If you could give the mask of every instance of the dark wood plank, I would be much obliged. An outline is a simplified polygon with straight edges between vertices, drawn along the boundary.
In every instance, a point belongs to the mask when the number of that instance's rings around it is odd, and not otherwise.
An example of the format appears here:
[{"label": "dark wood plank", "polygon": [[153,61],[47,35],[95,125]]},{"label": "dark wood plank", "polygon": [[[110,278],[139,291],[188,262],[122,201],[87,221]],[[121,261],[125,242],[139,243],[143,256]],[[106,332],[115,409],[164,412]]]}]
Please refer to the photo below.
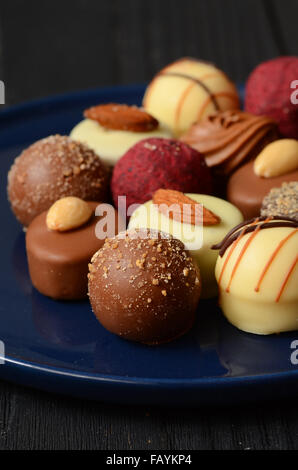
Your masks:
[{"label": "dark wood plank", "polygon": [[[251,69],[261,61],[279,54],[284,50],[286,42],[280,46],[282,31],[276,41],[273,35],[280,30],[276,27],[277,11],[269,15],[271,1],[249,0],[244,2],[236,0],[210,0],[206,1],[188,0],[153,0],[149,2],[142,0],[113,0],[106,2],[74,0],[70,9],[69,4],[55,0],[48,2],[12,0],[0,3],[0,21],[2,25],[2,39],[4,78],[7,84],[7,98],[9,103],[58,92],[118,83],[140,82],[149,80],[156,71],[169,62],[183,56],[189,55],[212,61],[222,68],[236,81],[244,81]],[[297,3],[291,3],[292,17],[297,10]],[[275,26],[270,26],[271,19],[275,17]]]},{"label": "dark wood plank", "polygon": [[[282,0],[273,0],[271,6],[271,12],[269,13],[271,28],[277,43],[279,46],[279,51],[280,55],[297,55],[298,53],[297,39],[298,11],[298,4],[297,0],[287,0],[286,2]],[[266,7],[269,11],[270,8]]]},{"label": "dark wood plank", "polygon": [[248,407],[194,409],[130,407],[118,405],[108,405],[44,393],[0,382],[0,449],[59,449],[138,450],[142,449],[179,450],[197,450],[264,449],[268,450],[289,449],[298,449],[298,403],[260,404]]}]

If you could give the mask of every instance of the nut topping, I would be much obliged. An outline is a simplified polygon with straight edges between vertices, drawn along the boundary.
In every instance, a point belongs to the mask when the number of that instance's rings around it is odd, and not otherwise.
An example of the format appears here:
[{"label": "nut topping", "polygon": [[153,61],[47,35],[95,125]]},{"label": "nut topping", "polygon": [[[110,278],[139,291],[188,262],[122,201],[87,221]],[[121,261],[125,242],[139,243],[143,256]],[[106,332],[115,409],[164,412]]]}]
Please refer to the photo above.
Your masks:
[{"label": "nut topping", "polygon": [[298,169],[298,141],[294,139],[282,139],[273,142],[266,146],[257,157],[254,163],[254,171],[257,176],[266,178],[270,178],[280,176],[284,174],[289,173]]},{"label": "nut topping", "polygon": [[46,221],[47,227],[51,230],[61,231],[66,231],[74,229],[79,227],[86,223],[90,218],[92,214],[92,210],[88,203],[81,199],[76,197],[65,197],[56,201],[50,208],[47,214]]},{"label": "nut topping", "polygon": [[85,117],[96,121],[104,127],[109,129],[130,131],[135,132],[148,132],[157,128],[159,123],[156,119],[145,111],[135,106],[131,106],[120,104],[115,104],[111,103],[109,104],[98,105],[85,110],[84,115]]},{"label": "nut topping", "polygon": [[153,196],[153,203],[158,205],[158,210],[165,215],[177,221],[194,225],[198,225],[202,223],[206,226],[216,225],[220,223],[221,218],[205,207],[203,207],[203,213],[197,209],[201,206],[195,201],[184,194],[178,191],[166,189],[158,189]]}]

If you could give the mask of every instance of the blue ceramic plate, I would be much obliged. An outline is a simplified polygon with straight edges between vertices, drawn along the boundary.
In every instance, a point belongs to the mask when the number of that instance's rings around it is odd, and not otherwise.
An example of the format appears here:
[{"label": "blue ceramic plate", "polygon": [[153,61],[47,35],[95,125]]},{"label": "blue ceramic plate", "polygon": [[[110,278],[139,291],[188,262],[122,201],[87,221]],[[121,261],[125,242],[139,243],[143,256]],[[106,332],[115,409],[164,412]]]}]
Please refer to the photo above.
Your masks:
[{"label": "blue ceramic plate", "polygon": [[6,194],[6,182],[7,172],[14,159],[22,149],[34,141],[50,134],[67,134],[82,117],[82,110],[98,102],[124,102],[134,104],[140,103],[145,86],[129,86],[88,91],[49,98],[3,110],[0,114],[1,200],[1,224],[0,335],[1,345],[5,347],[5,363],[0,365],[0,377],[18,383],[46,390],[94,399],[117,402],[192,405],[230,403],[295,395],[298,391],[298,366],[291,364],[291,343],[298,337],[298,333],[261,337],[240,332],[225,320],[218,309],[215,301],[200,301],[197,323],[191,332],[182,338],[166,345],[151,347],[125,341],[109,333],[95,320],[88,302],[58,302],[40,295],[32,286],[28,275],[23,231],[10,212]]}]

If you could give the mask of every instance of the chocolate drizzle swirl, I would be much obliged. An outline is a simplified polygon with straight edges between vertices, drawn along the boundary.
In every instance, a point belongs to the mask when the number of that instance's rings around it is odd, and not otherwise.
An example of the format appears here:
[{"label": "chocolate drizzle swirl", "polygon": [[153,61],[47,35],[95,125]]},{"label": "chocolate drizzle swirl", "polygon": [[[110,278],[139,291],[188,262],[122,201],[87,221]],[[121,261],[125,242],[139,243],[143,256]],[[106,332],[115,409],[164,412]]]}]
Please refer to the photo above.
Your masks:
[{"label": "chocolate drizzle swirl", "polygon": [[218,168],[225,174],[229,174],[241,164],[255,157],[262,149],[265,145],[278,138],[277,123],[272,119],[265,116],[255,116],[251,114],[237,110],[227,110],[218,112],[208,116],[207,118],[194,124],[181,138],[182,141],[188,144],[200,152],[204,154],[208,166]]},{"label": "chocolate drizzle swirl", "polygon": [[227,249],[238,237],[254,231],[258,228],[259,230],[263,229],[279,227],[287,227],[298,228],[298,222],[295,220],[287,217],[271,216],[273,217],[260,216],[262,217],[254,218],[239,224],[232,229],[224,238],[221,242],[217,244],[210,247],[215,250],[219,250],[219,255],[222,257],[225,253]]},{"label": "chocolate drizzle swirl", "polygon": [[215,96],[203,81],[190,75],[185,74],[178,72],[172,72],[164,71],[166,72],[161,72],[160,75],[165,75],[170,76],[181,77],[189,80],[196,83],[202,88],[203,88],[210,97],[211,100],[216,110],[220,110],[220,108]]}]

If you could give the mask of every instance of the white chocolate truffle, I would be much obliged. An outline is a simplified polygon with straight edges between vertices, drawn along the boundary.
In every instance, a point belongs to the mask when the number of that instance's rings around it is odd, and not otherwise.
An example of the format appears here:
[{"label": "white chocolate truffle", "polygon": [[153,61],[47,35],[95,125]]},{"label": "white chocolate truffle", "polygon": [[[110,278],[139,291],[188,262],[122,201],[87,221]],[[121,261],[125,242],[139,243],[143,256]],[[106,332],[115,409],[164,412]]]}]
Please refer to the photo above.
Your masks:
[{"label": "white chocolate truffle", "polygon": [[[188,197],[201,204],[220,217],[220,223],[215,225],[202,227],[180,222],[172,219],[161,213],[154,205],[152,199],[136,209],[129,221],[129,228],[149,228],[167,232],[183,242],[198,265],[200,269],[202,280],[202,298],[209,298],[217,295],[217,286],[214,271],[218,252],[210,247],[217,243],[236,225],[243,221],[243,217],[240,211],[234,206],[228,202],[213,196],[198,194],[187,194]],[[198,249],[194,249],[194,240],[198,244]]]},{"label": "white chocolate truffle", "polygon": [[233,109],[239,109],[239,99],[235,85],[229,79],[224,73],[212,64],[191,58],[183,58],[169,65],[160,71],[153,79],[147,88],[143,101],[143,106],[147,111],[161,122],[168,126],[176,137],[181,135],[188,130],[192,124],[204,118],[215,111]]},{"label": "white chocolate truffle", "polygon": [[298,255],[298,224],[294,220],[263,217],[247,223],[228,236],[221,244],[215,272],[220,292],[220,305],[227,319],[235,326],[243,331],[265,335],[298,329],[298,271],[297,267]]},{"label": "white chocolate truffle", "polygon": [[171,138],[172,136],[171,132],[163,126],[160,125],[157,129],[145,132],[134,132],[130,131],[109,129],[102,126],[94,120],[90,119],[85,119],[74,127],[69,136],[74,140],[75,140],[85,144],[100,156],[101,160],[106,164],[113,167],[129,148],[141,140],[151,137],[156,137]]}]

